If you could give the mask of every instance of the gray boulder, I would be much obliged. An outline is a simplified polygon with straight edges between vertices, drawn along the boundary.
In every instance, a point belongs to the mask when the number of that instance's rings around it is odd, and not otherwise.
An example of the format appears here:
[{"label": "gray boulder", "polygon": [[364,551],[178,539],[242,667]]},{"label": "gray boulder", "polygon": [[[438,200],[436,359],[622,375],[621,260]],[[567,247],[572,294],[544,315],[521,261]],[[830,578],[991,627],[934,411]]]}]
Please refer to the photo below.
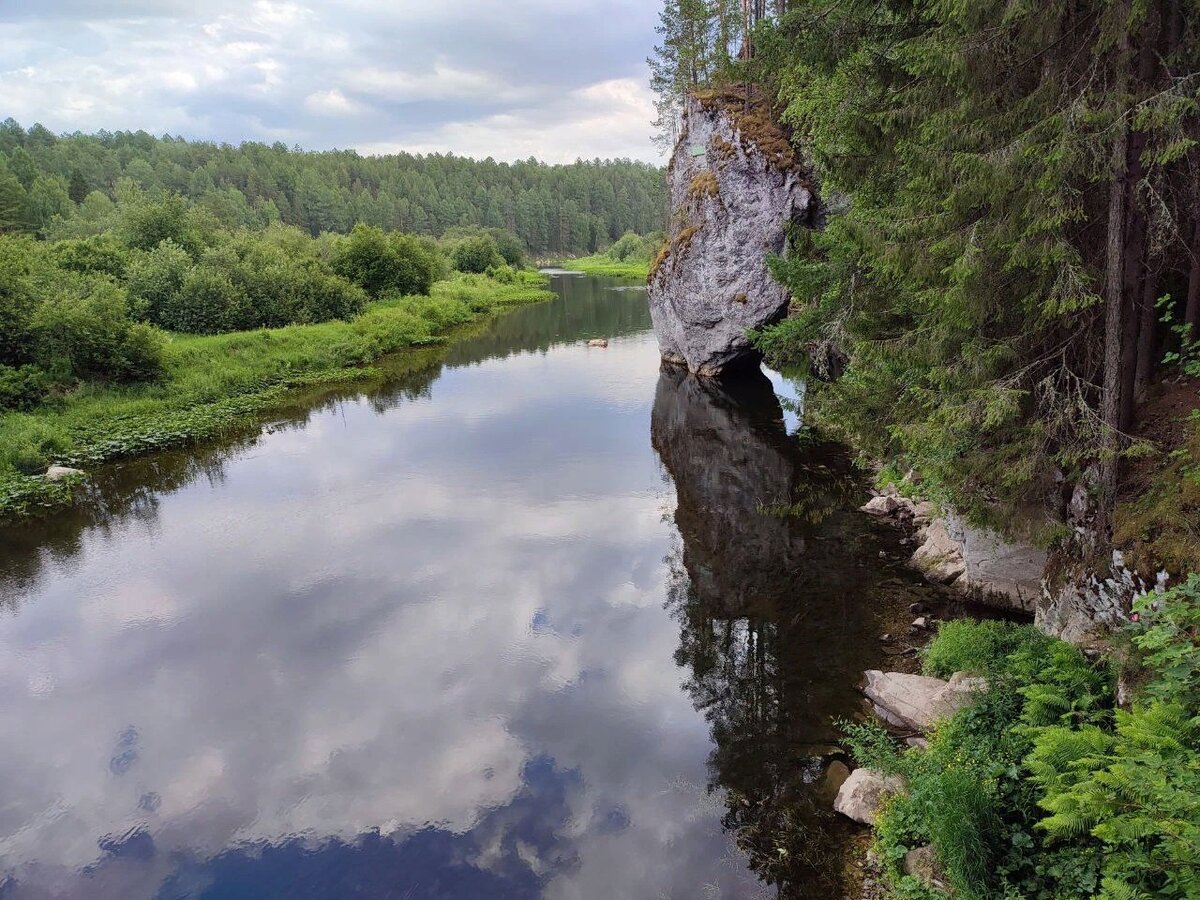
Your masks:
[{"label": "gray boulder", "polygon": [[895,497],[887,495],[881,495],[873,498],[861,508],[861,511],[873,516],[884,516],[889,515],[897,511],[901,506],[900,501]]},{"label": "gray boulder", "polygon": [[48,481],[57,482],[75,476],[81,476],[85,474],[82,470],[65,466],[57,465],[52,465],[46,471],[44,476]]},{"label": "gray boulder", "polygon": [[940,720],[950,716],[973,701],[973,695],[986,688],[986,680],[957,672],[949,681],[920,675],[872,670],[867,672],[864,692],[880,718],[894,727],[927,732]]},{"label": "gray boulder", "polygon": [[745,334],[784,317],[790,300],[787,290],[772,279],[767,267],[767,255],[785,252],[785,227],[792,223],[811,225],[819,221],[819,204],[815,201],[810,172],[798,164],[790,144],[760,103],[746,111],[741,100],[718,96],[690,100],[685,110],[684,126],[668,170],[669,192],[673,211],[670,238],[653,265],[649,280],[649,305],[663,360],[683,365],[696,374],[715,375],[732,366],[758,360]]},{"label": "gray boulder", "polygon": [[905,873],[914,877],[926,888],[936,890],[946,890],[948,886],[948,881],[933,846],[924,846],[909,851],[905,854],[902,865]]},{"label": "gray boulder", "polygon": [[923,542],[910,560],[910,564],[921,572],[931,581],[942,584],[951,584],[963,575],[966,569],[960,545],[954,540],[941,520],[935,520],[922,532]]},{"label": "gray boulder", "polygon": [[904,792],[904,781],[896,776],[885,776],[870,770],[860,768],[851,773],[841,786],[834,803],[834,810],[862,824],[875,825],[886,798]]}]

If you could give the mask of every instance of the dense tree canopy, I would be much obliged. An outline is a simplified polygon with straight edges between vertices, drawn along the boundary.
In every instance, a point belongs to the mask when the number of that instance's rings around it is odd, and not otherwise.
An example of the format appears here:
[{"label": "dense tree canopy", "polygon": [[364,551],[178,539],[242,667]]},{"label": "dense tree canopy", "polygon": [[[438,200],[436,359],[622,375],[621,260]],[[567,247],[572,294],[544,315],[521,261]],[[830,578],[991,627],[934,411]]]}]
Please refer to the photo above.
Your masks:
[{"label": "dense tree canopy", "polygon": [[1185,325],[1200,326],[1200,144],[1200,17],[1195,6],[1168,0],[1143,4],[1073,0],[1044,4],[800,0],[756,30],[753,75],[780,102],[782,117],[815,160],[826,194],[840,210],[824,233],[796,235],[791,254],[774,268],[797,300],[796,315],[764,337],[763,346],[779,360],[796,359],[815,340],[834,340],[851,353],[849,374],[825,393],[827,408],[863,448],[882,458],[903,457],[936,480],[956,504],[983,514],[1030,504],[1060,504],[1055,484],[1092,484],[1102,522],[1116,502],[1116,471],[1136,405]]},{"label": "dense tree canopy", "polygon": [[568,165],[547,165],[531,160],[509,164],[447,155],[363,157],[352,151],[307,153],[281,145],[249,143],[236,147],[133,132],[56,136],[38,125],[26,130],[10,119],[0,124],[0,230],[21,229],[46,234],[56,219],[76,219],[75,234],[102,215],[105,201],[116,201],[122,179],[145,191],[170,191],[209,211],[225,227],[259,227],[273,221],[299,226],[315,236],[325,231],[347,232],[358,222],[384,229],[441,237],[448,230],[463,226],[502,229],[515,234],[534,255],[596,251],[630,230],[645,233],[661,228],[664,211],[662,171],[655,166],[626,160],[581,161]]}]

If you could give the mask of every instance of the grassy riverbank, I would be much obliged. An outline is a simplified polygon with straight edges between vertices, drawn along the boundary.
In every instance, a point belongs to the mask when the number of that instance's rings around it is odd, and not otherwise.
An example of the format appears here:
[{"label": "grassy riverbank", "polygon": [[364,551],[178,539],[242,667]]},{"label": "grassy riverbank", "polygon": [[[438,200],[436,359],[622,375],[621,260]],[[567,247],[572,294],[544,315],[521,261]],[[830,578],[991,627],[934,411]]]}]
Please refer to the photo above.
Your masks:
[{"label": "grassy riverbank", "polygon": [[616,260],[605,254],[599,254],[591,256],[567,260],[556,264],[563,268],[595,276],[624,277],[644,279],[648,277],[649,261],[640,259]]},{"label": "grassy riverbank", "polygon": [[68,395],[28,411],[0,413],[0,518],[17,518],[70,504],[77,481],[51,483],[37,474],[55,462],[82,468],[125,457],[192,444],[219,434],[273,407],[294,387],[359,378],[370,371],[368,365],[386,354],[442,341],[450,330],[515,305],[551,298],[542,277],[519,272],[508,284],[478,275],[461,275],[434,285],[430,295],[395,298],[371,304],[356,319],[207,336],[173,335],[164,349],[164,377],[157,382],[119,386],[88,384]]}]

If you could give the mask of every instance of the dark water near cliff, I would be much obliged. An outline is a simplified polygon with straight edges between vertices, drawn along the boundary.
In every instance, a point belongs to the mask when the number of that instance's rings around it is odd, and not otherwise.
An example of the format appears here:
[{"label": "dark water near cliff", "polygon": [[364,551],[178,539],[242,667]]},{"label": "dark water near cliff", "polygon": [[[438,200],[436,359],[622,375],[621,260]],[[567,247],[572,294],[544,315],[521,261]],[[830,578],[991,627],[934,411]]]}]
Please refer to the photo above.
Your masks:
[{"label": "dark water near cliff", "polygon": [[[817,785],[837,718],[856,708],[853,680],[875,658],[879,625],[872,598],[893,575],[855,505],[862,500],[841,450],[797,433],[765,375],[719,385],[660,371],[643,292],[598,279],[557,279],[558,301],[519,310],[451,349],[404,358],[385,382],[300,401],[266,427],[218,446],[139,461],[102,474],[92,506],[53,521],[0,532],[0,831],[1,897],[136,898],[699,898],[840,895],[839,827]],[[607,351],[583,346],[594,335],[611,338]]]}]

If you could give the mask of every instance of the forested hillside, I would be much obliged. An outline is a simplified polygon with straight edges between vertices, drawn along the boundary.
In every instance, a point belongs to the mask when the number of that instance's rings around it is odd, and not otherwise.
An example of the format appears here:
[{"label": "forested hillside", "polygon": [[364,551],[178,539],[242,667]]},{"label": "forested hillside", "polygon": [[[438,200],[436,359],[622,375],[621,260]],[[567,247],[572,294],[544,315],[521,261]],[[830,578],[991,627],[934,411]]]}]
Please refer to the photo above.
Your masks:
[{"label": "forested hillside", "polygon": [[666,0],[654,79],[667,131],[689,93],[747,109],[769,107],[818,177],[829,210],[822,230],[794,227],[771,272],[792,294],[788,318],[759,332],[756,342],[777,365],[805,365],[810,356],[837,360],[806,398],[810,420],[835,431],[913,491],[972,521],[1039,544],[1050,552],[1037,611],[1063,604],[1091,624],[1092,655],[1026,626],[948,622],[925,652],[924,673],[945,678],[960,671],[987,677],[985,696],[937,725],[925,748],[908,748],[881,726],[848,729],[860,765],[904,780],[877,819],[877,851],[896,897],[1189,898],[1199,897],[1200,649],[1200,271],[1200,7],[1171,0],[884,2],[849,0],[742,0],[740,28],[731,40],[724,0]]},{"label": "forested hillside", "polygon": [[[629,230],[645,234],[661,228],[665,212],[661,169],[631,160],[581,161],[568,165],[548,165],[531,160],[510,164],[445,155],[363,157],[352,151],[304,152],[277,144],[246,143],[236,147],[133,132],[57,136],[38,124],[26,130],[10,118],[0,125],[0,230],[28,230],[43,236],[80,237],[89,233],[89,225],[106,217],[122,179],[145,191],[163,190],[180,194],[212,212],[224,226],[258,228],[275,221],[300,227],[315,236],[325,231],[345,232],[359,222],[386,229],[440,237],[450,228],[465,226],[500,227],[516,234],[534,255],[591,252],[608,245]],[[55,224],[55,217],[74,221]]]}]

